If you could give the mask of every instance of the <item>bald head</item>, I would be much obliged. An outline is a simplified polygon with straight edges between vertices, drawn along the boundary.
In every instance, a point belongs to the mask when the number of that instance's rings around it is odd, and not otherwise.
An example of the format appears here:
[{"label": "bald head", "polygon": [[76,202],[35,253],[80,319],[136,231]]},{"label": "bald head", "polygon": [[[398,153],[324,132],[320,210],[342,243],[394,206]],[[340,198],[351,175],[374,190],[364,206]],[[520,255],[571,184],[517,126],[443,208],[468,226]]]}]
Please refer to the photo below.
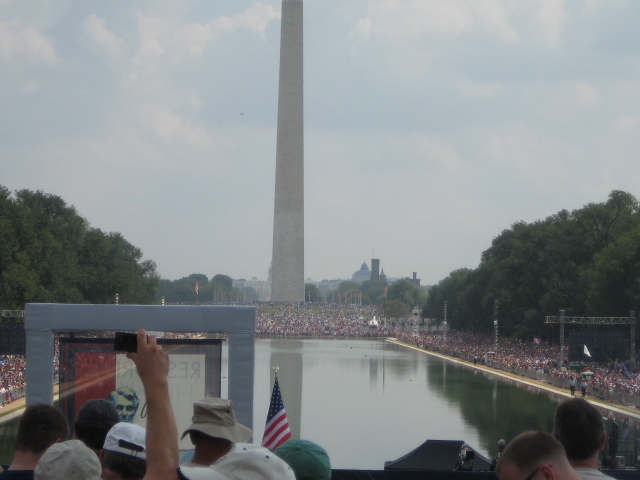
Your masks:
[{"label": "bald head", "polygon": [[[568,479],[575,479],[579,478],[568,462],[564,448],[558,440],[547,433],[535,431],[527,431],[517,436],[508,444],[500,458],[496,468],[496,474],[500,480],[542,480],[543,476],[550,480],[557,478]],[[540,474],[540,479],[535,477]]]}]

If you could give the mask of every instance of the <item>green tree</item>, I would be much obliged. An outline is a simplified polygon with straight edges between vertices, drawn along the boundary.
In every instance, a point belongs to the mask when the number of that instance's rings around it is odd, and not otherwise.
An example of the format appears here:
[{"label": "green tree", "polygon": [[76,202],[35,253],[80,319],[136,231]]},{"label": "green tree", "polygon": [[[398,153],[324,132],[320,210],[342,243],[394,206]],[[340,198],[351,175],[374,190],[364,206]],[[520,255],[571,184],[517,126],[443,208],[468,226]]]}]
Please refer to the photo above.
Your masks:
[{"label": "green tree", "polygon": [[212,278],[211,289],[211,294],[215,296],[216,301],[225,303],[229,303],[237,300],[241,294],[241,292],[234,290],[232,278],[226,275],[218,274]]},{"label": "green tree", "polygon": [[384,304],[378,306],[379,313],[381,316],[385,316],[390,319],[406,319],[410,313],[410,309],[407,304],[400,300],[388,300],[382,303]]},{"label": "green tree", "polygon": [[403,302],[409,310],[415,307],[421,308],[426,302],[427,294],[417,286],[408,281],[409,280],[398,280],[388,287],[388,292],[387,301],[396,300]]},{"label": "green tree", "polygon": [[143,261],[141,251],[130,244],[119,234],[104,234],[98,230],[89,228],[88,222],[58,196],[25,190],[17,191],[13,197],[6,188],[0,186],[0,305],[9,308],[22,308],[26,302],[103,303],[112,303],[117,292],[127,303],[145,303],[153,301],[158,280],[153,261]]},{"label": "green tree", "polygon": [[38,233],[35,237],[28,235],[29,245],[23,250],[28,254],[30,269],[38,276],[38,287],[35,298],[29,300],[74,303],[83,302],[82,296],[77,285],[80,272],[78,266],[78,251],[83,241],[88,224],[84,218],[80,217],[74,207],[67,205],[61,197],[45,193],[23,190],[16,192],[16,203],[27,213],[29,225]]},{"label": "green tree", "polygon": [[587,303],[591,312],[604,316],[627,316],[631,310],[636,310],[640,304],[640,226],[638,226],[626,235],[620,237],[603,249],[595,256],[593,269],[585,275],[588,281],[588,290]]},{"label": "green tree", "polygon": [[616,238],[632,230],[638,223],[639,207],[638,202],[631,194],[615,190],[610,193],[608,200],[603,204],[589,204],[575,213],[575,217],[584,235],[584,240],[591,248],[594,254],[605,247]]},{"label": "green tree", "polygon": [[355,303],[357,298],[359,298],[360,290],[360,284],[352,281],[344,281],[339,284],[336,290],[336,297],[340,299],[340,303]]},{"label": "green tree", "polygon": [[369,280],[362,282],[360,287],[362,294],[362,303],[368,305],[376,305],[382,303],[384,300],[384,289],[385,283],[384,279],[375,279],[373,280]]},{"label": "green tree", "polygon": [[[439,323],[444,322],[444,309],[445,301],[447,304],[447,321],[456,328],[464,328],[466,318],[463,313],[465,309],[470,307],[467,302],[470,300],[464,298],[463,293],[469,289],[473,284],[472,279],[475,271],[468,269],[460,269],[453,272],[447,277],[431,288],[426,303],[422,310],[422,317],[435,319]],[[474,303],[471,308],[475,307],[478,308],[479,304]]]},{"label": "green tree", "polygon": [[119,303],[128,304],[144,304],[155,303],[155,296],[159,281],[154,261],[142,261],[142,252],[127,241],[118,233],[112,233],[106,234],[99,229],[90,229],[86,235],[80,256],[80,267],[83,273],[81,288],[84,298],[90,303],[114,303],[117,294],[119,298]]},{"label": "green tree", "polygon": [[322,296],[317,286],[313,284],[305,284],[305,300],[308,302],[318,302],[322,301]]},{"label": "green tree", "polygon": [[[251,289],[248,291],[242,291],[233,287],[233,280],[229,276],[221,274],[214,275],[210,282],[205,274],[197,273],[175,280],[161,280],[157,296],[158,300],[164,298],[166,303],[178,303],[215,302],[229,303],[246,299],[251,299],[252,295]],[[195,291],[195,286],[197,282],[199,285],[199,294],[197,295]]]},{"label": "green tree", "polygon": [[232,278],[226,275],[218,274],[217,274],[212,277],[211,282],[213,284],[219,285],[221,289],[222,288],[225,288],[231,290],[233,287],[233,282]]}]

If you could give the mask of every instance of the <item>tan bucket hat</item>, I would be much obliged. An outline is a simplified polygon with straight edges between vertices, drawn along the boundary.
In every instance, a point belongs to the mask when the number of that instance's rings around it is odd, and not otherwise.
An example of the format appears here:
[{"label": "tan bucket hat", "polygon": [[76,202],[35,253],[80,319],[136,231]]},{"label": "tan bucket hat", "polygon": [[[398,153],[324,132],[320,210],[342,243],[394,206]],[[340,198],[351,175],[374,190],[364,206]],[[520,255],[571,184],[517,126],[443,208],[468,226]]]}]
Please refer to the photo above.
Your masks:
[{"label": "tan bucket hat", "polygon": [[191,431],[197,431],[209,436],[213,437],[226,439],[235,443],[244,443],[249,441],[252,435],[252,431],[247,427],[237,422],[231,401],[226,399],[214,398],[205,398],[193,404],[193,408],[194,414],[192,418],[192,424],[183,434],[181,438],[183,438]]}]

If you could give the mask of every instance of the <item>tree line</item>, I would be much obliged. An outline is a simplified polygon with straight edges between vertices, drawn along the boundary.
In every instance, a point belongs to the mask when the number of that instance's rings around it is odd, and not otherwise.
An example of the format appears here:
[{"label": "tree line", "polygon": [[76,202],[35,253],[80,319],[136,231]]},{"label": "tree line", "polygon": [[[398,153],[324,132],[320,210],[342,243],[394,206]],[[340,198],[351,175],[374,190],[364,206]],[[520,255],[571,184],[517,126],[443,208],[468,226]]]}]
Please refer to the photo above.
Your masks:
[{"label": "tree line", "polygon": [[[640,207],[635,197],[623,191],[612,191],[605,202],[589,204],[572,212],[563,210],[545,219],[531,223],[517,222],[494,238],[490,247],[482,253],[480,265],[475,269],[466,268],[454,271],[427,292],[405,279],[388,284],[382,279],[360,283],[345,281],[324,299],[315,285],[305,284],[306,301],[378,305],[379,314],[394,318],[408,317],[415,306],[421,309],[422,317],[443,321],[446,302],[448,323],[454,328],[490,333],[496,311],[501,334],[525,339],[545,334],[544,318],[565,309],[566,315],[589,316],[626,316],[640,305]],[[60,197],[38,191],[21,190],[13,193],[0,185],[0,308],[21,310],[27,302],[81,303],[115,303],[117,294],[120,304],[140,304],[212,302],[227,303],[256,300],[256,291],[235,289],[230,276],[217,274],[210,279],[204,274],[193,274],[178,280],[159,279],[154,261],[142,259],[142,251],[124,239],[121,234],[94,228]]]},{"label": "tree line", "polygon": [[157,296],[157,300],[173,303],[193,304],[201,302],[204,303],[234,303],[248,301],[252,300],[250,293],[242,291],[233,287],[233,281],[231,277],[221,274],[216,274],[209,280],[207,276],[203,274],[193,274],[176,280],[171,280],[161,279],[159,285]]},{"label": "tree line", "polygon": [[[316,285],[309,283],[305,284],[305,301],[312,302],[346,303],[368,305],[377,305],[379,314],[393,318],[406,318],[414,307],[420,308],[425,304],[427,296],[425,291],[406,280],[400,280],[388,285],[383,279],[366,281],[361,284],[350,281],[341,282],[336,290],[323,296]],[[254,301],[258,299],[258,293],[250,287],[240,288],[233,287],[233,280],[228,276],[220,274],[215,275],[209,280],[205,274],[192,274],[177,280],[160,280],[157,299],[170,303],[184,303],[188,304],[217,302],[218,303],[228,303]],[[388,292],[385,298],[385,286]]]},{"label": "tree line", "polygon": [[97,304],[114,303],[118,294],[120,303],[147,304],[154,302],[159,280],[154,261],[142,260],[142,252],[123,238],[120,233],[105,232],[93,227],[60,197],[38,191],[22,190],[12,193],[6,188],[0,185],[0,307],[4,309],[23,309],[25,304],[30,302],[59,303],[93,303]]},{"label": "tree line", "polygon": [[557,315],[562,308],[568,316],[629,316],[631,311],[637,311],[640,301],[640,213],[638,201],[631,194],[621,191],[612,191],[605,202],[589,204],[571,212],[563,210],[545,219],[531,223],[517,222],[494,238],[490,247],[483,252],[478,268],[456,270],[432,288],[423,311],[424,316],[443,321],[445,301],[447,305],[447,323],[455,328],[488,333],[493,331],[493,322],[496,311],[501,334],[525,339],[543,335],[547,330],[544,324],[545,317]]},{"label": "tree line", "polygon": [[427,300],[427,291],[405,279],[388,282],[383,278],[365,281],[359,283],[351,281],[341,282],[336,290],[327,293],[326,297],[322,297],[316,286],[312,284],[306,284],[305,289],[308,301],[324,301],[332,303],[344,303],[368,305],[376,305],[379,316],[399,319],[408,317],[413,308],[421,309]]}]

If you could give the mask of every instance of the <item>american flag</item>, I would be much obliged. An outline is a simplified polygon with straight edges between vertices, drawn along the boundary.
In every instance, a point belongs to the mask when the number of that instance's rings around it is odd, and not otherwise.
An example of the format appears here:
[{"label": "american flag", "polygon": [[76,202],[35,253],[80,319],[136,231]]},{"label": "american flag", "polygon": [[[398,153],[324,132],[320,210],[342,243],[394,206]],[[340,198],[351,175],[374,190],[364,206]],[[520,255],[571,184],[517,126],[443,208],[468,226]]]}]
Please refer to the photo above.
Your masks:
[{"label": "american flag", "polygon": [[262,442],[262,446],[272,451],[292,437],[287,416],[284,406],[279,386],[277,376],[276,376],[273,389]]}]

